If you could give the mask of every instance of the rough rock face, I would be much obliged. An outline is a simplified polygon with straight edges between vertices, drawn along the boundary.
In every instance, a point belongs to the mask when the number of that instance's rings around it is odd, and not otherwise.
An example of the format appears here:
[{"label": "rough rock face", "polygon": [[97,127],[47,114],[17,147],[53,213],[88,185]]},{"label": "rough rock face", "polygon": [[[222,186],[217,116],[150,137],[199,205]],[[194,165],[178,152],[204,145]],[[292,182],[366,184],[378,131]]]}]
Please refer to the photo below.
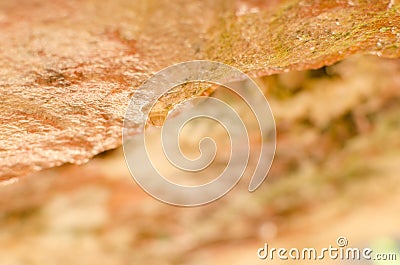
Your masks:
[{"label": "rough rock face", "polygon": [[168,2],[159,0],[141,1],[126,0],[104,1],[94,0],[72,1],[39,1],[18,0],[0,2],[0,181],[24,175],[37,170],[66,163],[83,163],[96,154],[121,145],[121,130],[125,109],[136,88],[152,74],[171,64],[192,59],[205,59],[221,61],[237,67],[253,76],[265,75],[287,71],[315,68],[330,64],[354,54],[367,53],[384,57],[395,58],[400,56],[400,6],[393,1],[323,1],[299,0],[262,4],[258,1],[226,1],[222,0],[180,1]]}]

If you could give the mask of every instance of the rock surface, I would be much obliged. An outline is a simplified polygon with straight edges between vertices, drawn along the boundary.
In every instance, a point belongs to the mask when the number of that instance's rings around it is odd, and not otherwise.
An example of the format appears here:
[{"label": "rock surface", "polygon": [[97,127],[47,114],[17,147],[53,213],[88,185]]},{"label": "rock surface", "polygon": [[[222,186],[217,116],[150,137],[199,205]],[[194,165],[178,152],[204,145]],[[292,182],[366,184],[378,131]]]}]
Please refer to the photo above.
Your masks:
[{"label": "rock surface", "polygon": [[333,63],[354,54],[373,54],[384,57],[395,58],[400,56],[400,8],[394,1],[323,1],[299,0],[261,4],[257,1],[230,1],[220,0],[164,2],[159,0],[141,1],[122,0],[108,1],[90,0],[76,1],[39,1],[18,0],[0,2],[0,181],[28,174],[34,171],[67,163],[83,163],[98,153],[120,145],[123,117],[126,107],[136,88],[152,74],[171,64],[194,59],[206,59],[224,62],[235,66],[253,76],[266,75],[294,70],[316,68]]}]

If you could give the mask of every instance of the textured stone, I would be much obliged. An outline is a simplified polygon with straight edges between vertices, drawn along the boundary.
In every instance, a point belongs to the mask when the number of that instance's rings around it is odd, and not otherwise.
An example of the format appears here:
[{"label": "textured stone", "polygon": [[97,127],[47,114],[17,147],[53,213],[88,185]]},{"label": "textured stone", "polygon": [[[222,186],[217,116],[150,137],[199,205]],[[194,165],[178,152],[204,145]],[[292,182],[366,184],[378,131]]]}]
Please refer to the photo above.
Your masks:
[{"label": "textured stone", "polygon": [[119,146],[121,142],[121,130],[125,109],[136,88],[152,74],[171,64],[194,59],[206,59],[220,61],[236,66],[252,76],[266,75],[288,71],[315,68],[330,64],[354,54],[374,54],[384,57],[395,58],[400,56],[400,10],[394,1],[334,1],[300,0],[283,2],[273,1],[267,4],[256,1],[201,0],[197,1],[126,0],[104,1],[95,0],[51,1],[16,0],[12,1],[1,1],[0,7],[0,180],[21,176],[34,171],[67,163],[83,163],[100,152]]}]

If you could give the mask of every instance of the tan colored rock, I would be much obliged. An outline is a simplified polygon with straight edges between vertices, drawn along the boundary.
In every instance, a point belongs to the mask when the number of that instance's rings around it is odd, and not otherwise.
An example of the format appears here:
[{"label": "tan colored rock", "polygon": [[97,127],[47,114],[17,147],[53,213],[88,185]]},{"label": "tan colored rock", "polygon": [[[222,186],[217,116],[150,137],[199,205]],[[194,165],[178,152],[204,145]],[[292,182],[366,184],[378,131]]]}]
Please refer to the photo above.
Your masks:
[{"label": "tan colored rock", "polygon": [[263,1],[231,1],[219,0],[193,1],[127,0],[105,1],[96,0],[68,1],[18,1],[1,1],[0,9],[0,180],[21,176],[34,171],[67,163],[83,163],[100,152],[120,145],[123,116],[130,98],[135,95],[134,90],[152,74],[171,64],[194,59],[207,59],[221,61],[237,67],[253,76],[320,67],[338,61],[352,54],[366,53],[393,58],[400,57],[400,9],[391,1],[324,1],[298,0],[285,4],[273,1],[269,4],[259,4]]}]

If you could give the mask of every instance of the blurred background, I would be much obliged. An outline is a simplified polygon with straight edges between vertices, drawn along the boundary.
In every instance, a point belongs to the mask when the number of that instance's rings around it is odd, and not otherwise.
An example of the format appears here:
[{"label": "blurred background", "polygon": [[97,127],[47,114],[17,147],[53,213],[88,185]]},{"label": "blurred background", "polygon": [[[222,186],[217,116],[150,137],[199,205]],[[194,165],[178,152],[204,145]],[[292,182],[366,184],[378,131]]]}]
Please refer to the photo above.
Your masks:
[{"label": "blurred background", "polygon": [[[394,240],[400,238],[400,177],[400,61],[370,56],[353,56],[336,64],[318,69],[262,77],[255,80],[263,90],[274,113],[277,129],[277,149],[275,159],[268,178],[254,194],[247,191],[249,178],[245,178],[225,197],[209,205],[193,208],[183,208],[166,205],[154,199],[141,190],[129,174],[121,148],[102,153],[83,166],[67,165],[42,171],[29,176],[0,183],[0,265],[38,264],[144,264],[148,265],[179,264],[310,264],[352,264],[346,261],[303,261],[259,260],[256,251],[267,243],[272,247],[294,248],[336,246],[336,238],[345,235],[351,247],[368,247],[387,239]],[[192,132],[208,133],[222,141],[225,136],[208,123],[195,123]],[[191,144],[193,134],[189,133],[181,139],[183,146]],[[195,148],[182,147],[189,155]],[[397,260],[384,264],[399,264]]]}]

